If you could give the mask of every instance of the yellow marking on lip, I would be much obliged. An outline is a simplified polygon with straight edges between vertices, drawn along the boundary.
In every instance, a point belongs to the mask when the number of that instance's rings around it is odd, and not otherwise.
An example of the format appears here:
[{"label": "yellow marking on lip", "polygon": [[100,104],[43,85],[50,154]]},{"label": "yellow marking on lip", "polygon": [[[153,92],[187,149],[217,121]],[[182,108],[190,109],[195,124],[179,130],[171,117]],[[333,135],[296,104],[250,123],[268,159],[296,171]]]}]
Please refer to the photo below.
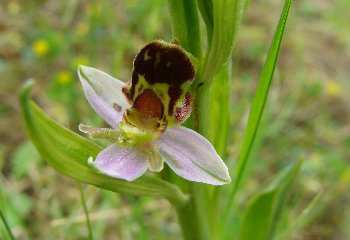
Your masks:
[{"label": "yellow marking on lip", "polygon": [[149,56],[149,49],[147,49],[144,55],[144,61],[149,61],[147,60],[151,59],[153,58]]},{"label": "yellow marking on lip", "polygon": [[[138,81],[135,87],[135,92],[133,97],[133,101],[135,101],[138,96],[146,89],[150,89],[160,98],[164,108],[164,115],[168,122],[168,126],[173,126],[178,124],[173,116],[169,115],[169,111],[170,103],[171,99],[168,93],[169,89],[171,85],[167,83],[159,83],[149,84],[146,80],[144,76],[140,74],[138,74]],[[177,107],[181,107],[182,102],[191,84],[191,82],[190,81],[186,81],[180,86],[181,90],[181,94],[180,96],[177,100],[174,106],[174,110]],[[140,86],[143,86],[143,88],[140,88]],[[140,91],[138,89],[143,89]]]},{"label": "yellow marking on lip", "polygon": [[157,66],[161,61],[161,56],[159,52],[157,52],[156,55],[156,61],[154,62],[154,66],[153,66],[155,70]]}]

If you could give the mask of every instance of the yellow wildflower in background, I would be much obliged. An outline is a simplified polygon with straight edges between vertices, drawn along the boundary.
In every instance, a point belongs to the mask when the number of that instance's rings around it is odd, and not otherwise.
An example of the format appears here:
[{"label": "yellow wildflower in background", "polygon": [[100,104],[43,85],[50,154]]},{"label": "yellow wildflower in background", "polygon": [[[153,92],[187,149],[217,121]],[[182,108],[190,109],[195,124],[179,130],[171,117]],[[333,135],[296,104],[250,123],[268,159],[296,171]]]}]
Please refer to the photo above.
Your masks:
[{"label": "yellow wildflower in background", "polygon": [[61,85],[65,85],[71,82],[72,80],[72,74],[68,71],[62,71],[58,73],[57,76],[58,83],[63,84]]},{"label": "yellow wildflower in background", "polygon": [[345,170],[342,174],[341,177],[341,179],[342,183],[347,184],[349,184],[350,182],[350,169]]},{"label": "yellow wildflower in background", "polygon": [[39,57],[43,56],[47,54],[49,50],[49,44],[46,40],[42,39],[39,39],[35,41],[32,46],[33,52]]},{"label": "yellow wildflower in background", "polygon": [[338,96],[340,94],[341,88],[339,84],[335,81],[328,81],[325,86],[325,90],[328,95],[333,96],[331,97]]}]

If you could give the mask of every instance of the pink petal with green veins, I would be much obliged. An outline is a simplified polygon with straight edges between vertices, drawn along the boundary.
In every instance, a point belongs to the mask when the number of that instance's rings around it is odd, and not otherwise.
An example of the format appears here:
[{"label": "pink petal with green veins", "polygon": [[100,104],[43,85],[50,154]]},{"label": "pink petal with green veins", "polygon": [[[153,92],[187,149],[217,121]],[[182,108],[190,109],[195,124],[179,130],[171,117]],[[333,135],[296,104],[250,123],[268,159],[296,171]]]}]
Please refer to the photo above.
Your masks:
[{"label": "pink petal with green veins", "polygon": [[148,168],[148,165],[146,160],[147,156],[141,151],[137,148],[133,147],[121,147],[115,144],[113,144],[103,150],[98,154],[94,163],[95,167],[103,173],[112,177],[123,179],[129,181],[131,181],[139,177],[145,173]]},{"label": "pink petal with green veins", "polygon": [[200,182],[215,185],[222,185],[230,182],[231,180],[226,166],[209,141],[199,134],[192,130],[182,127],[168,128],[167,130],[160,139],[154,142],[154,146],[160,146],[159,153],[164,159],[164,160],[175,173],[184,178],[191,181]]},{"label": "pink petal with green veins", "polygon": [[89,67],[84,66],[80,66],[78,72],[80,80],[83,86],[86,97],[93,109],[110,125],[114,128],[118,128],[118,123],[122,120],[124,111],[131,107],[131,106],[125,96],[122,92],[122,88],[126,85],[122,81],[118,80],[107,74],[99,70]]}]

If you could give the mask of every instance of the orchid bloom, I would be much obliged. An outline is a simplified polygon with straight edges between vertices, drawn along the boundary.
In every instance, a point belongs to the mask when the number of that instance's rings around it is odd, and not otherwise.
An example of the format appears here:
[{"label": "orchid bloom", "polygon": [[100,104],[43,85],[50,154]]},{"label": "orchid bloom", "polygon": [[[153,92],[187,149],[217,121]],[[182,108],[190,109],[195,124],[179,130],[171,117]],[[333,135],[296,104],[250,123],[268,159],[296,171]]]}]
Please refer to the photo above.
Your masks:
[{"label": "orchid bloom", "polygon": [[162,170],[164,161],[177,174],[187,180],[215,185],[221,185],[231,181],[227,168],[209,141],[193,130],[179,126],[189,117],[191,110],[191,97],[189,89],[195,75],[193,57],[179,46],[161,41],[154,41],[145,46],[138,54],[135,59],[131,82],[126,84],[99,70],[90,67],[80,66],[78,72],[87,99],[92,107],[112,128],[95,128],[81,124],[78,129],[92,137],[99,137],[111,139],[114,143],[100,152],[93,163],[95,167],[105,174],[113,177],[131,181],[143,175],[147,170],[158,172]]}]

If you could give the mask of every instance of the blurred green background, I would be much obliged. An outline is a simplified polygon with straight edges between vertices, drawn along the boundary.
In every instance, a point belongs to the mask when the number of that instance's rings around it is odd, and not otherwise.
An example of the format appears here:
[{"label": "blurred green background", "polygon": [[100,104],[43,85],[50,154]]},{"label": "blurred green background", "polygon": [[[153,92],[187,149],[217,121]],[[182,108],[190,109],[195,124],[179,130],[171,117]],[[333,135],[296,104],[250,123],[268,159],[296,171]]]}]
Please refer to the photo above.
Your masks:
[{"label": "blurred green background", "polygon": [[[78,64],[94,66],[124,81],[128,81],[131,76],[132,62],[139,49],[148,42],[155,39],[172,40],[167,4],[165,0],[89,1],[0,0],[0,207],[18,239],[82,239],[88,236],[78,189],[74,181],[57,173],[42,160],[32,145],[27,139],[22,124],[17,99],[22,83],[29,78],[35,79],[33,98],[56,120],[75,131],[80,122],[102,127],[104,123],[92,110],[85,99],[76,74]],[[246,199],[271,180],[280,169],[303,156],[305,161],[288,205],[288,214],[281,219],[289,226],[317,194],[322,194],[309,215],[306,227],[293,232],[292,239],[349,239],[350,203],[350,99],[350,31],[349,22],[350,0],[295,0],[289,17],[277,67],[261,129],[253,152],[243,188],[237,199],[243,208],[246,204]],[[248,11],[240,30],[233,56],[232,131],[228,162],[236,160],[245,126],[246,118],[260,71],[276,26],[283,2],[275,0],[251,0]],[[175,212],[166,201],[117,195],[91,186],[85,186],[95,239],[181,239],[181,233],[176,221]]]}]

